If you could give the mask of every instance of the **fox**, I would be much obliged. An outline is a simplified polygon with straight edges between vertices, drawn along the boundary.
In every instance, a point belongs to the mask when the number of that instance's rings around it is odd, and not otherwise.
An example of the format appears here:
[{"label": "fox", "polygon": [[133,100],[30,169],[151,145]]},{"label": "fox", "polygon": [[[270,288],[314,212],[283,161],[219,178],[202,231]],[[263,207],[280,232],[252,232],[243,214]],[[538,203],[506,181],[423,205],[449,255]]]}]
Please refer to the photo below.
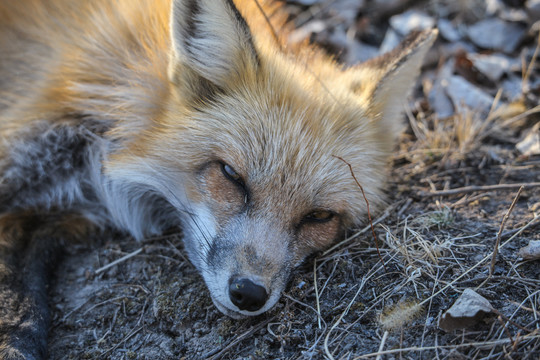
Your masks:
[{"label": "fox", "polygon": [[71,243],[91,241],[105,232],[124,232],[139,240],[176,228],[182,229],[186,253],[204,280],[214,304],[222,313],[233,318],[259,315],[271,309],[278,301],[294,269],[310,255],[328,247],[348,229],[365,222],[368,206],[347,164],[361,184],[373,212],[384,205],[387,164],[399,131],[402,106],[418,75],[424,57],[436,37],[436,29],[414,32],[391,52],[347,69],[310,43],[289,47],[255,0],[0,0],[0,359],[45,359],[49,318],[47,288],[63,249]]}]

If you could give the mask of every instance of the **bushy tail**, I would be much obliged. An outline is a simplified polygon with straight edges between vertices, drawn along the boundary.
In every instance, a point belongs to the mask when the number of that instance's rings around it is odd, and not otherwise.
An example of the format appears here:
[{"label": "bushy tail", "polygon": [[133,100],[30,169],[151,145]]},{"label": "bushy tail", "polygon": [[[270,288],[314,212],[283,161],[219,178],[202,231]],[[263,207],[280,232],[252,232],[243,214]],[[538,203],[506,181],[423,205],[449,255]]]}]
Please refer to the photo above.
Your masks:
[{"label": "bushy tail", "polygon": [[51,272],[61,253],[62,244],[74,236],[78,237],[87,231],[86,221],[73,215],[50,215],[42,216],[34,214],[25,213],[4,215],[0,216],[0,360],[23,360],[45,359],[47,355],[47,336],[49,324],[49,312],[47,298],[47,285],[51,276]]}]

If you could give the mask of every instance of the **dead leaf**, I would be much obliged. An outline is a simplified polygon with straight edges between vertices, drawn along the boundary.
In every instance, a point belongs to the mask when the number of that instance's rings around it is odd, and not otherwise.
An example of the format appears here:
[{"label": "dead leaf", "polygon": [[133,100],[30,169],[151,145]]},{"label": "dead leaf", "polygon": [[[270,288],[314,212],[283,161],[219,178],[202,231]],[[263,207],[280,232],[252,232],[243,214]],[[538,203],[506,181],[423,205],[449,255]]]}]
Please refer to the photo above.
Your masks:
[{"label": "dead leaf", "polygon": [[473,325],[482,319],[487,314],[492,312],[493,308],[487,299],[486,299],[471,289],[466,289],[463,293],[449,310],[444,314],[442,316],[439,322],[439,327],[448,332],[458,329],[466,328]]},{"label": "dead leaf", "polygon": [[531,240],[528,245],[524,247],[519,250],[518,255],[519,256],[525,260],[540,260],[540,240]]}]

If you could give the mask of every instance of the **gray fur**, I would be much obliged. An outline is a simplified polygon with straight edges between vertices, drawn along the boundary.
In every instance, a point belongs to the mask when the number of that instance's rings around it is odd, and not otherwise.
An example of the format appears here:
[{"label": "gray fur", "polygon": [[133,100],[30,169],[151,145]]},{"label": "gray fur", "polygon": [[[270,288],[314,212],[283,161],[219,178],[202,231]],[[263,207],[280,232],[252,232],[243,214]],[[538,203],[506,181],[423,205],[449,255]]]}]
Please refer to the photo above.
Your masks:
[{"label": "gray fur", "polygon": [[49,209],[53,207],[64,209],[92,204],[93,207],[97,197],[90,173],[96,169],[91,169],[92,158],[96,156],[103,151],[99,145],[100,139],[81,125],[54,125],[39,123],[24,130],[21,134],[3,141],[9,141],[9,154],[2,155],[2,164],[0,168],[0,193],[3,211],[21,208],[36,208]]}]

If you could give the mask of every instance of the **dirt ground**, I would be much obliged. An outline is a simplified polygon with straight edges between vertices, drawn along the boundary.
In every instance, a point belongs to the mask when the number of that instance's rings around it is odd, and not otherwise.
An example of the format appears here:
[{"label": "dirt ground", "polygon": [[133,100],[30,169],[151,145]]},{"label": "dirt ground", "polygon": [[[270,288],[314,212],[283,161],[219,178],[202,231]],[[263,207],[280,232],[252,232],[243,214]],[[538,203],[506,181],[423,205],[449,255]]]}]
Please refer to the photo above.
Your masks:
[{"label": "dirt ground", "polygon": [[[344,63],[352,64],[385,44],[391,27],[400,30],[396,16],[414,8],[438,23],[449,21],[460,37],[443,36],[437,41],[409,103],[404,121],[406,125],[390,167],[387,210],[372,216],[380,255],[369,226],[350,232],[346,238],[327,251],[312,258],[297,269],[284,296],[272,311],[254,318],[233,321],[214,308],[202,279],[184,255],[180,233],[138,243],[125,237],[106,239],[96,248],[72,247],[57,271],[57,281],[50,289],[53,320],[49,338],[51,359],[465,359],[540,359],[540,260],[524,260],[518,251],[532,242],[540,240],[540,151],[523,139],[538,137],[540,80],[537,53],[540,17],[530,1],[359,1],[337,0],[329,1],[290,1],[285,8],[299,29],[295,36],[308,36],[332,52]],[[467,31],[488,17],[525,29],[515,48],[480,47]],[[467,288],[489,301],[489,309],[460,317],[471,322],[456,329],[443,329],[439,321]],[[458,101],[455,87],[445,87],[446,99],[434,93],[445,71],[494,99],[484,111],[467,102],[475,91],[467,90],[467,101]],[[476,69],[475,56],[503,54],[517,64],[496,80]],[[491,275],[490,265],[499,231],[500,245]],[[489,10],[487,4],[499,4],[500,10]],[[512,93],[512,81],[521,88]],[[520,185],[525,187],[515,201]],[[444,108],[445,101],[454,106]]]}]

